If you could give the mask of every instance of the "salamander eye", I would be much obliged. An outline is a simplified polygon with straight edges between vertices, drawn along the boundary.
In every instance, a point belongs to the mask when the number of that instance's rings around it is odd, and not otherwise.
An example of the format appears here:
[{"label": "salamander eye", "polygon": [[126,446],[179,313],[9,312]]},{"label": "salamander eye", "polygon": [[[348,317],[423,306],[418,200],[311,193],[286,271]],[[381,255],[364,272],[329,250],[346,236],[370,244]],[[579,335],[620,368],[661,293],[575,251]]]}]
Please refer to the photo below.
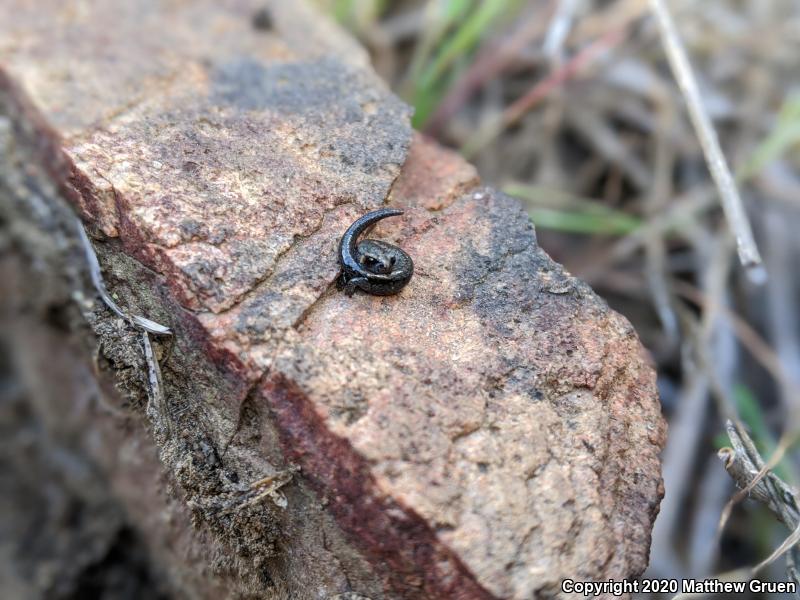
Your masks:
[{"label": "salamander eye", "polygon": [[366,254],[361,256],[359,260],[362,265],[368,270],[375,273],[386,273],[388,267],[385,261],[380,257],[371,256]]}]

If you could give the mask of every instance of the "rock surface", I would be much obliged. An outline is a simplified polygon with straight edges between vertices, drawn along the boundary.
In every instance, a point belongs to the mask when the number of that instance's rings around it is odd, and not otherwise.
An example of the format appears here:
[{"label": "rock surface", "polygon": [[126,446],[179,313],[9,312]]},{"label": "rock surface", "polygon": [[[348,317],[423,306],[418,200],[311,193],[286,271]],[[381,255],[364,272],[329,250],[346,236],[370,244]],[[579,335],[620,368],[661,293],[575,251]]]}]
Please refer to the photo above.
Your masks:
[{"label": "rock surface", "polygon": [[[560,581],[635,577],[646,567],[651,526],[662,494],[658,455],[665,437],[652,370],[630,325],[538,248],[533,228],[517,202],[481,185],[471,165],[411,132],[408,109],[372,74],[364,53],[332,25],[300,3],[224,2],[29,3],[22,0],[0,0],[0,9],[16,18],[0,22],[0,210],[15,251],[5,267],[15,300],[2,308],[10,331],[35,370],[37,341],[25,332],[50,327],[43,317],[55,306],[74,305],[58,338],[84,350],[58,354],[75,371],[98,349],[97,380],[117,386],[70,408],[45,389],[39,391],[41,409],[71,416],[51,425],[70,432],[70,444],[100,467],[131,519],[156,551],[175,596],[327,598],[352,592],[372,598],[522,598],[559,596]],[[415,260],[415,277],[394,297],[346,296],[335,290],[337,238],[357,216],[386,204],[405,208],[405,216],[381,222],[372,235],[400,244]],[[166,399],[161,407],[149,383],[140,333],[108,311],[91,290],[68,206],[72,205],[90,227],[108,286],[125,309],[169,325],[175,336],[157,341]],[[135,468],[111,448],[140,449]],[[38,262],[53,284],[31,276],[29,261]],[[104,412],[100,396],[116,408]]]}]

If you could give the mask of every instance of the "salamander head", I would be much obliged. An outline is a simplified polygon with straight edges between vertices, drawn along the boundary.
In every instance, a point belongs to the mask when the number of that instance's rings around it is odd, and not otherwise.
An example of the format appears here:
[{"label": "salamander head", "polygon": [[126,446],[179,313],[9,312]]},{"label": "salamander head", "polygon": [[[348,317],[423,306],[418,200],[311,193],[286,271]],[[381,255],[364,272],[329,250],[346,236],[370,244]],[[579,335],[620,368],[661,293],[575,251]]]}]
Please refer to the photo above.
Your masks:
[{"label": "salamander head", "polygon": [[388,248],[383,244],[370,240],[364,240],[357,246],[358,256],[358,262],[368,271],[375,274],[388,274],[392,272],[396,262],[396,249],[390,247]]}]

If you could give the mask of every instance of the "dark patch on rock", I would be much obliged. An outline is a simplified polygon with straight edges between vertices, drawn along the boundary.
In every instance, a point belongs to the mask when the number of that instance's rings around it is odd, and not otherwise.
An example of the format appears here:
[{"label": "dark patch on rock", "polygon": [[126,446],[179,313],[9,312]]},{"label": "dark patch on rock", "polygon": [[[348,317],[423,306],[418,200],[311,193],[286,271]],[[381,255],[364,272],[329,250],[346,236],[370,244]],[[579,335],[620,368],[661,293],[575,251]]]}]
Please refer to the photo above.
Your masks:
[{"label": "dark patch on rock", "polygon": [[376,173],[386,164],[398,164],[405,158],[405,144],[401,142],[408,136],[406,123],[410,113],[408,107],[398,99],[375,86],[375,80],[359,71],[331,57],[312,62],[274,64],[268,65],[249,58],[241,58],[217,67],[213,74],[213,101],[223,105],[230,105],[246,111],[274,111],[282,115],[301,117],[309,123],[324,130],[332,128],[346,130],[346,135],[329,138],[328,148],[345,167],[356,168],[367,173]]}]

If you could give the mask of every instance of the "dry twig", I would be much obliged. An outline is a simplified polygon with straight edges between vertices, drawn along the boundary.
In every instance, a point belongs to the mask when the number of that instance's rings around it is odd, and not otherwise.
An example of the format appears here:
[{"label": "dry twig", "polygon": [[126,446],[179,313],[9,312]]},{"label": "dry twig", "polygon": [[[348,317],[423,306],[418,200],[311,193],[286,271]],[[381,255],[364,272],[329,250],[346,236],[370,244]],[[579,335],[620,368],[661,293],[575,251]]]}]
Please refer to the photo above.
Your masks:
[{"label": "dry twig", "polygon": [[750,496],[765,505],[792,533],[776,550],[770,557],[752,569],[754,574],[778,558],[787,552],[787,573],[790,579],[800,586],[797,569],[797,565],[800,560],[800,550],[797,545],[800,540],[800,510],[795,492],[772,472],[767,470],[760,479],[758,477],[766,466],[752,441],[744,429],[728,421],[726,427],[731,443],[731,448],[724,448],[719,451],[719,456],[723,461],[725,469],[742,490],[750,490]]},{"label": "dry twig", "polygon": [[157,413],[162,421],[166,424],[167,432],[172,434],[172,427],[166,403],[159,362],[154,352],[150,339],[150,334],[161,335],[172,335],[172,331],[167,327],[139,315],[130,315],[121,309],[112,298],[105,286],[100,265],[97,256],[81,222],[76,219],[78,232],[90,270],[93,285],[103,301],[113,312],[135,328],[141,330],[144,354],[148,369],[148,380],[150,391],[150,395]]},{"label": "dry twig", "polygon": [[172,423],[167,407],[159,362],[154,352],[150,339],[150,333],[145,330],[141,331],[145,358],[148,368],[148,379],[152,401],[159,419],[166,425],[167,432],[172,435]]},{"label": "dry twig", "polygon": [[94,286],[104,302],[111,310],[125,321],[138,328],[156,335],[171,335],[171,330],[167,327],[139,315],[130,315],[122,310],[113,299],[107,290],[103,281],[102,272],[97,256],[81,222],[76,219],[77,228],[87,261],[89,265],[91,278]]},{"label": "dry twig", "polygon": [[698,85],[676,27],[664,0],[650,0],[652,10],[657,20],[667,58],[686,101],[692,123],[698,135],[708,166],[719,192],[724,212],[736,239],[740,261],[750,272],[755,281],[763,280],[765,274],[763,270],[761,257],[754,239],[751,226],[736,185],[720,146],[717,135],[703,103]]}]

